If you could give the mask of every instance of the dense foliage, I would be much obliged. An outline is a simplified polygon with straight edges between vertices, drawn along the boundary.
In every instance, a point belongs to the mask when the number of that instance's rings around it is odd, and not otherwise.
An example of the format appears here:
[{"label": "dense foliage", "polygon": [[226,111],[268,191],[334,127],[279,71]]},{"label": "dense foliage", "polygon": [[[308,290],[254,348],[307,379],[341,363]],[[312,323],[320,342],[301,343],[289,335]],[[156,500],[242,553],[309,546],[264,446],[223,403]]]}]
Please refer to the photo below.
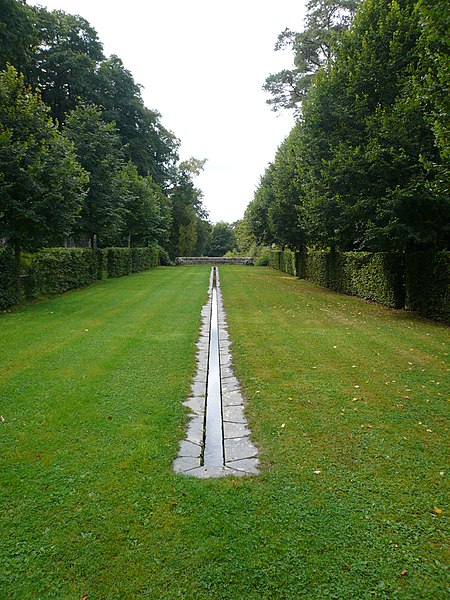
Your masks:
[{"label": "dense foliage", "polygon": [[415,253],[407,257],[406,282],[406,289],[407,293],[406,302],[408,308],[415,310],[428,317],[450,323],[450,252],[445,251],[435,253],[427,252]]},{"label": "dense foliage", "polygon": [[348,28],[359,0],[309,0],[306,4],[307,13],[305,21],[305,29],[301,32],[296,32],[286,29],[279,35],[275,47],[276,51],[290,47],[294,54],[294,68],[269,75],[263,87],[268,92],[273,96],[267,102],[275,111],[285,108],[298,110],[299,106],[305,97],[314,79],[314,75],[320,67],[330,68],[334,52],[335,45],[342,31]]},{"label": "dense foliage", "polygon": [[377,253],[363,252],[329,252],[323,250],[293,251],[287,249],[283,251],[273,249],[270,254],[270,265],[274,268],[310,281],[327,288],[350,295],[355,295],[394,308],[406,308],[415,311],[424,316],[450,324],[450,251],[432,252],[419,252],[408,254],[405,259],[404,254],[381,252]]},{"label": "dense foliage", "polygon": [[159,262],[159,254],[156,248],[120,248],[107,248],[106,255],[107,271],[109,277],[119,277],[158,266]]},{"label": "dense foliage", "polygon": [[17,264],[14,258],[13,254],[9,248],[0,248],[0,310],[3,310],[8,307],[15,304],[19,301],[20,297],[19,272],[18,274]]},{"label": "dense foliage", "polygon": [[206,254],[212,257],[220,257],[233,250],[236,245],[236,239],[233,225],[222,221],[220,221],[212,226],[211,232]]},{"label": "dense foliage", "polygon": [[75,248],[46,248],[32,255],[26,269],[27,273],[26,292],[28,297],[35,298],[52,295],[60,294],[72,289],[88,286],[102,277],[101,267],[102,256],[100,251],[93,251],[89,249]]},{"label": "dense foliage", "polygon": [[139,86],[118,56],[104,57],[102,44],[94,28],[81,16],[29,6],[18,0],[0,0],[0,243],[14,247],[17,259],[22,251],[62,245],[69,239],[76,244],[103,247],[112,245],[133,247],[158,245],[164,254],[172,258],[187,246],[191,254],[202,253],[205,246],[209,223],[201,199],[201,192],[194,187],[193,179],[205,162],[194,159],[178,164],[178,139],[161,124],[161,114],[144,106]]},{"label": "dense foliage", "polygon": [[348,31],[341,31],[333,44],[332,58],[315,73],[302,107],[302,114],[262,178],[253,200],[247,209],[245,219],[255,239],[261,244],[273,244],[294,249],[308,246],[343,251],[408,252],[447,249],[450,235],[449,161],[450,157],[449,133],[450,83],[448,27],[450,8],[448,3],[423,0],[366,0],[360,6]]}]

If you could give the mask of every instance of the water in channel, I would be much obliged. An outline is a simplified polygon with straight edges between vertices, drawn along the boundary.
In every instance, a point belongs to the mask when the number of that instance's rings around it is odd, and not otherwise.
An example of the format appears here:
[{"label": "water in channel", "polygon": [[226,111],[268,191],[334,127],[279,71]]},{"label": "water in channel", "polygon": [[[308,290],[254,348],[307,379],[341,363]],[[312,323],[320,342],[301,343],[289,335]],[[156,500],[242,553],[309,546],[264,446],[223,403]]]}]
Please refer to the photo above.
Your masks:
[{"label": "water in channel", "polygon": [[221,380],[220,375],[220,362],[218,322],[218,308],[216,278],[216,269],[214,266],[211,309],[208,373],[206,401],[205,431],[204,450],[203,462],[204,466],[209,466],[220,467],[224,465],[224,453],[223,430],[222,407]]}]

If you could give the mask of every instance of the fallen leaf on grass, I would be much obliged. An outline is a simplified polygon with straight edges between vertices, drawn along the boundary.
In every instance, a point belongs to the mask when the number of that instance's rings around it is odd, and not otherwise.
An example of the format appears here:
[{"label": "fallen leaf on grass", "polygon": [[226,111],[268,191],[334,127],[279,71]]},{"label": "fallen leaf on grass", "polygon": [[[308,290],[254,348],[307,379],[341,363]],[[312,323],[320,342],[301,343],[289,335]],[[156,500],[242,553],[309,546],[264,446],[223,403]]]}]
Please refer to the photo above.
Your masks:
[{"label": "fallen leaf on grass", "polygon": [[5,419],[2,414],[0,417],[1,422],[4,423],[5,421]]},{"label": "fallen leaf on grass", "polygon": [[285,423],[282,423],[281,426],[281,428],[284,428],[285,427]]},{"label": "fallen leaf on grass", "polygon": [[319,475],[321,474],[321,471],[320,470],[316,470],[315,472],[314,470],[314,474]]},{"label": "fallen leaf on grass", "polygon": [[440,474],[441,477],[445,476],[445,472],[443,471],[441,471]]},{"label": "fallen leaf on grass", "polygon": [[435,506],[434,505],[433,512],[437,515],[441,515],[443,512],[443,510]]},{"label": "fallen leaf on grass", "polygon": [[87,600],[89,597],[90,596],[86,594],[85,596],[84,594],[84,596],[79,599],[81,600]]},{"label": "fallen leaf on grass", "polygon": [[399,575],[404,576],[406,575],[408,571],[405,569],[401,572],[401,574]]}]

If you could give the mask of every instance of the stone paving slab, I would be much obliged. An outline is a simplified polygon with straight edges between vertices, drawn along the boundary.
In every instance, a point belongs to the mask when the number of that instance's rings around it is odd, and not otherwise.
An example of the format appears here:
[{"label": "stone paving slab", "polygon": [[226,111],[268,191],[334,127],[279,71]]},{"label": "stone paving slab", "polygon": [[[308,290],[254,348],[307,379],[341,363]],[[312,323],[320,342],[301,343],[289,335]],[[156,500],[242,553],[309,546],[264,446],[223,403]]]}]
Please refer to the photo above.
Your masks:
[{"label": "stone paving slab", "polygon": [[239,477],[259,474],[257,453],[257,449],[250,439],[250,432],[244,412],[244,400],[239,383],[232,368],[231,340],[229,336],[217,272],[217,288],[219,335],[219,348],[221,371],[224,460],[224,466],[202,465],[204,437],[204,425],[206,405],[206,387],[209,352],[209,332],[211,317],[211,306],[213,275],[211,270],[208,301],[201,310],[202,322],[200,337],[196,344],[197,350],[197,370],[191,388],[191,395],[183,404],[193,412],[187,427],[186,439],[180,443],[180,450],[173,466],[174,472],[203,479],[227,476]]},{"label": "stone paving slab", "polygon": [[191,442],[191,441],[184,440],[180,442],[179,457],[185,457],[200,458],[202,449],[201,450],[201,446]]},{"label": "stone paving slab", "polygon": [[244,405],[243,397],[240,390],[229,391],[223,392],[222,397],[222,402],[223,408],[231,406],[235,406]]},{"label": "stone paving slab", "polygon": [[195,398],[190,398],[183,402],[183,405],[187,407],[194,413],[199,416],[204,415],[205,407],[205,398],[197,397]]},{"label": "stone paving slab", "polygon": [[244,470],[234,469],[225,465],[220,467],[206,466],[202,466],[186,471],[184,474],[202,479],[211,478],[215,478],[227,476],[232,476],[237,477],[244,476],[247,474]]},{"label": "stone paving slab", "polygon": [[240,386],[238,380],[233,376],[231,377],[226,378],[228,379],[222,381],[222,392],[227,392],[231,391],[240,390]]},{"label": "stone paving slab", "polygon": [[203,415],[201,416],[194,416],[190,421],[187,429],[186,438],[188,441],[198,445],[202,449],[204,434],[204,419]]},{"label": "stone paving slab", "polygon": [[232,469],[241,470],[249,474],[258,474],[259,472],[258,466],[259,462],[257,458],[251,458],[249,459],[244,459],[233,461],[227,462],[226,465]]},{"label": "stone paving slab", "polygon": [[244,412],[244,408],[241,404],[236,406],[229,406],[223,407],[223,420],[229,422],[247,424],[247,421]]},{"label": "stone paving slab", "polygon": [[253,458],[257,455],[257,450],[250,440],[248,436],[240,438],[234,439],[224,439],[225,449],[226,463],[230,461],[246,459]]},{"label": "stone paving slab", "polygon": [[251,432],[250,431],[246,423],[233,423],[224,421],[223,425],[224,431],[224,438],[227,439],[241,438],[245,436],[249,436]]}]

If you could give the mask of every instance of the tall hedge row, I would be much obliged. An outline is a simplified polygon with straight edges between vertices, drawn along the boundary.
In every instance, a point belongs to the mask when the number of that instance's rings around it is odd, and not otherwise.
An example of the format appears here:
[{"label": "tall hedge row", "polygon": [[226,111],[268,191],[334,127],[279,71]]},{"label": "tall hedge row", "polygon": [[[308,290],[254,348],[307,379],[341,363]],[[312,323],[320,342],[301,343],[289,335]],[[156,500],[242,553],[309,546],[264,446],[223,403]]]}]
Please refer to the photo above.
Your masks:
[{"label": "tall hedge row", "polygon": [[422,252],[413,254],[407,257],[406,264],[406,307],[430,318],[450,323],[450,252],[445,250],[440,252]]},{"label": "tall hedge row", "polygon": [[19,302],[21,296],[21,292],[19,275],[14,256],[10,249],[0,247],[0,310],[3,310]]},{"label": "tall hedge row", "polygon": [[[407,257],[406,262],[402,255],[390,253],[351,252],[343,253],[333,253],[322,251],[310,251],[298,254],[296,261],[298,276],[339,292],[354,295],[396,308],[408,308],[428,317],[450,323],[450,252],[434,252],[414,253]],[[284,257],[285,251],[274,251],[270,262],[273,267],[287,272],[292,261],[291,251]]]},{"label": "tall hedge row", "polygon": [[110,248],[106,250],[107,256],[107,269],[109,277],[119,277],[142,271],[159,265],[159,251],[155,248]]},{"label": "tall hedge row", "polygon": [[102,251],[77,248],[52,248],[42,250],[32,255],[30,263],[27,267],[26,291],[28,297],[35,298],[63,293],[68,290],[88,286],[102,277]]},{"label": "tall hedge row", "polygon": [[304,278],[324,287],[328,287],[328,266],[327,253],[324,251],[312,251],[306,253],[304,257]]},{"label": "tall hedge row", "polygon": [[288,250],[280,251],[282,250],[275,250],[270,253],[269,265],[274,268],[290,274],[296,276],[298,268],[297,261],[298,253]]},{"label": "tall hedge row", "polygon": [[21,267],[24,275],[20,276],[16,266],[16,262],[12,252],[9,248],[0,246],[0,311],[18,303],[23,297],[36,298],[63,293],[68,290],[87,286],[103,278],[103,269],[107,268],[109,277],[117,277],[159,266],[159,251],[155,248],[115,248],[103,250],[96,250],[77,248],[59,248],[45,249],[31,255],[26,256]]},{"label": "tall hedge row", "polygon": [[346,253],[328,253],[327,258],[328,280],[327,286],[336,291],[365,298],[393,308],[402,308],[405,304],[404,261],[401,255],[388,253],[348,252]]}]

